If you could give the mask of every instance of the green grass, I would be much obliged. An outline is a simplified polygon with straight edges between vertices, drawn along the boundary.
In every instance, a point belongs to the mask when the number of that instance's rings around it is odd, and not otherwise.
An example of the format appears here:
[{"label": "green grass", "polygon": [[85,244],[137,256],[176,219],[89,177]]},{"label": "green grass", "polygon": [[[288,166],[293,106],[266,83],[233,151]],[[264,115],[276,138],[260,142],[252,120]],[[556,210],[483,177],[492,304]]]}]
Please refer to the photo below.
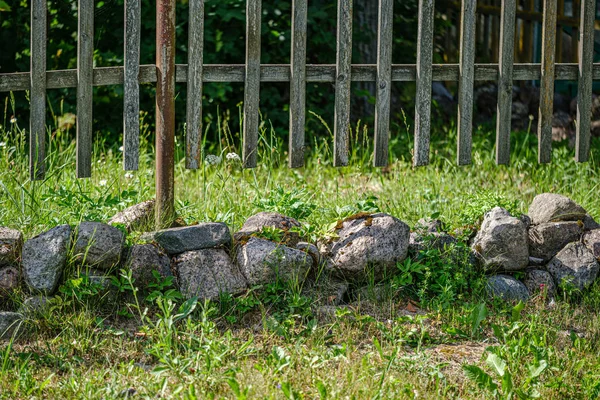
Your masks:
[{"label": "green grass", "polygon": [[[183,303],[167,293],[168,285],[159,285],[159,296],[148,302],[144,294],[129,290],[127,275],[114,279],[121,292],[108,294],[85,280],[66,279],[50,310],[27,321],[28,333],[14,342],[0,344],[0,398],[123,398],[135,391],[140,398],[388,398],[528,398],[596,398],[600,392],[600,289],[597,284],[585,295],[564,295],[552,305],[536,297],[523,309],[488,300],[482,295],[481,275],[455,277],[438,253],[421,260],[421,266],[438,271],[437,279],[446,279],[451,288],[435,288],[409,264],[399,266],[404,275],[386,281],[389,295],[383,299],[362,299],[323,318],[312,298],[303,295],[299,287],[276,283],[251,290],[237,299],[228,297],[211,304]],[[185,171],[182,155],[184,144],[178,135],[176,176],[176,211],[186,221],[224,221],[235,231],[250,214],[270,209],[297,217],[307,225],[304,233],[313,240],[324,235],[333,222],[357,212],[379,210],[393,215],[413,226],[420,217],[437,216],[451,229],[475,225],[483,212],[498,204],[516,213],[525,212],[534,195],[549,191],[565,194],[584,206],[593,217],[600,218],[599,181],[600,140],[593,140],[591,162],[577,165],[566,142],[555,146],[552,165],[537,165],[535,137],[525,132],[512,134],[512,165],[496,166],[493,161],[493,134],[487,126],[475,131],[473,166],[456,167],[455,128],[437,126],[432,139],[431,166],[415,169],[410,166],[410,127],[396,126],[391,145],[390,167],[383,170],[370,167],[372,146],[361,125],[352,133],[351,166],[337,169],[331,167],[331,138],[327,125],[313,126],[314,136],[305,168],[292,170],[285,167],[284,143],[262,124],[258,168],[242,171],[240,161],[226,159],[227,153],[239,153],[239,134],[233,133],[225,119],[206,131],[219,140],[205,144],[205,153],[223,157],[220,165],[204,165],[200,171]],[[0,225],[22,230],[27,238],[58,224],[107,219],[120,209],[153,197],[152,147],[147,128],[143,131],[140,170],[127,175],[121,168],[121,151],[98,140],[94,151],[93,178],[75,180],[75,147],[72,141],[73,132],[51,131],[47,178],[40,182],[29,181],[24,132],[14,123],[0,132]],[[421,283],[412,290],[404,290],[406,271]],[[5,306],[16,309],[26,294],[18,293]],[[422,313],[413,314],[414,308],[414,300]],[[445,289],[452,294],[440,300]]]}]

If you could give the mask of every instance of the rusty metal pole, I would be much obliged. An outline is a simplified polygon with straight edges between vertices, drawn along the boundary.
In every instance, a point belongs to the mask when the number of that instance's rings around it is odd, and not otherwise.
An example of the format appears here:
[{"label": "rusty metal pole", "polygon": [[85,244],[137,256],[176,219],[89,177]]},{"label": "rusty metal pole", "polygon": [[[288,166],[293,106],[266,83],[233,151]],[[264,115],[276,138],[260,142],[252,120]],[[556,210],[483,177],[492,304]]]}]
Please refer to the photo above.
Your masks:
[{"label": "rusty metal pole", "polygon": [[170,223],[174,216],[174,141],[175,119],[174,109],[175,105],[174,97],[175,81],[175,0],[157,0],[156,11],[156,71],[157,75],[156,92],[156,193],[155,219],[157,228],[161,228]]}]

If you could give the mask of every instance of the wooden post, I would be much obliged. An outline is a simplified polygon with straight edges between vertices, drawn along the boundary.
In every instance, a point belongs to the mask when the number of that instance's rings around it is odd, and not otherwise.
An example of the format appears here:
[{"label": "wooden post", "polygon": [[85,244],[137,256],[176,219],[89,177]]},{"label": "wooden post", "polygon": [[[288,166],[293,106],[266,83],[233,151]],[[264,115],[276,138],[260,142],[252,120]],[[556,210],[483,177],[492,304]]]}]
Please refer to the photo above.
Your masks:
[{"label": "wooden post", "polygon": [[92,139],[93,117],[92,111],[93,99],[93,48],[94,26],[94,0],[79,0],[78,5],[78,48],[77,71],[77,121],[76,125],[77,135],[77,156],[76,169],[78,178],[84,178],[91,177],[92,151]]},{"label": "wooden post", "polygon": [[140,63],[140,42],[141,20],[141,9],[140,0],[125,0],[125,28],[124,75],[124,125],[123,142],[124,170],[137,170],[139,162],[139,135],[140,129],[139,118],[139,84],[138,80]]},{"label": "wooden post", "polygon": [[174,215],[174,134],[175,126],[174,103],[175,75],[175,0],[157,0],[156,47],[156,75],[157,80],[156,89],[156,204],[155,211],[157,228],[163,227],[171,221]]},{"label": "wooden post", "polygon": [[34,0],[31,4],[31,32],[30,87],[30,100],[31,104],[30,109],[30,176],[31,180],[43,179],[45,172],[45,163],[46,109],[46,70],[47,6],[46,0]]}]

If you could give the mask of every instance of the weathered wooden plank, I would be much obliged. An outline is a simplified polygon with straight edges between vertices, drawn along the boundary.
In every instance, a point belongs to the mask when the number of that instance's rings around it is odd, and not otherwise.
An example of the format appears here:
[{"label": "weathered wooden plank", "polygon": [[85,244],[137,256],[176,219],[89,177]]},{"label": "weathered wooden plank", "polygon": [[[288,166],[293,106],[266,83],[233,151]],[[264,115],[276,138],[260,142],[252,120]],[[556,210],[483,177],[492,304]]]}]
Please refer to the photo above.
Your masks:
[{"label": "weathered wooden plank", "polygon": [[78,0],[78,49],[77,72],[77,152],[76,170],[78,178],[91,177],[92,149],[92,139],[93,117],[92,111],[93,99],[93,48],[94,26],[94,0]]},{"label": "weathered wooden plank", "polygon": [[204,11],[204,0],[189,0],[189,21],[187,87],[187,111],[186,134],[186,168],[191,169],[195,169],[199,168],[201,153],[202,121],[203,71]]},{"label": "weathered wooden plank", "polygon": [[31,47],[30,70],[30,144],[29,153],[30,161],[30,178],[33,180],[43,179],[45,175],[45,148],[46,126],[46,53],[47,31],[47,5],[46,0],[33,0],[31,3],[31,34],[30,43]]},{"label": "weathered wooden plank", "polygon": [[460,62],[458,104],[458,118],[457,163],[461,165],[471,164],[472,140],[473,97],[473,87],[475,71],[474,63],[475,59],[475,40],[476,18],[476,0],[464,0],[462,4],[460,34]]},{"label": "weathered wooden plank", "polygon": [[556,0],[544,0],[543,9],[542,44],[542,60],[540,90],[539,119],[538,130],[538,163],[547,163],[551,161],[552,143],[552,129],[554,89],[556,39],[557,9]]},{"label": "weathered wooden plank", "polygon": [[306,52],[307,6],[307,0],[292,0],[292,22],[290,84],[290,111],[289,134],[289,166],[292,168],[302,167],[304,163],[305,127],[306,85]]},{"label": "weathered wooden plank", "polygon": [[353,4],[352,0],[338,0],[337,21],[337,47],[336,62],[335,85],[335,103],[334,126],[334,166],[344,166],[348,164],[350,121],[351,72],[352,40],[352,26]]},{"label": "weathered wooden plank", "polygon": [[576,152],[575,160],[582,163],[589,160],[590,145],[591,111],[592,103],[592,73],[594,45],[594,19],[596,8],[596,0],[581,0],[581,7],[580,37],[579,44],[579,70],[577,99]]},{"label": "weathered wooden plank", "polygon": [[139,115],[140,108],[139,103],[140,92],[139,87],[140,47],[141,15],[141,9],[140,0],[125,0],[125,18],[124,81],[124,124],[123,145],[124,149],[123,153],[125,170],[137,170],[139,162],[139,134],[140,130]]},{"label": "weathered wooden plank", "polygon": [[415,112],[415,135],[413,161],[413,166],[421,166],[429,163],[431,100],[432,72],[433,42],[434,16],[434,0],[419,0],[418,27],[417,52],[417,66]]},{"label": "weathered wooden plank", "polygon": [[391,75],[392,67],[393,23],[393,0],[379,0],[378,38],[377,61],[377,75],[376,96],[375,119],[374,129],[375,133],[374,160],[374,166],[379,167],[387,166],[388,160],[388,156],[390,113],[391,92],[392,86]]},{"label": "weathered wooden plank", "polygon": [[[204,64],[203,71],[203,82],[225,82],[244,83],[245,64],[230,65]],[[77,69],[47,71],[46,76],[47,81],[46,88],[53,89],[77,87]],[[124,83],[124,72],[123,67],[99,67],[94,69],[93,86],[117,85]],[[25,72],[0,74],[0,92],[30,90],[30,72]],[[306,81],[312,83],[335,83],[336,66],[332,64],[315,65],[306,64]],[[290,82],[290,65],[265,64],[261,66],[261,82]],[[432,81],[459,81],[460,71],[459,64],[433,64],[432,69]],[[514,64],[513,75],[513,81],[528,80],[541,80],[541,63],[533,64]],[[351,82],[362,82],[377,81],[377,65],[356,64],[351,67]],[[416,66],[412,64],[392,64],[392,82],[414,82],[416,78]],[[578,80],[579,71],[578,64],[570,63],[555,64],[555,80]],[[497,80],[499,76],[497,64],[475,64],[475,81],[484,81]],[[139,72],[139,84],[148,84],[156,82],[156,65],[141,65]],[[176,69],[176,82],[181,83],[187,82],[187,64],[177,64]],[[592,76],[594,80],[600,80],[600,63],[593,63]]]},{"label": "weathered wooden plank", "polygon": [[513,71],[514,53],[515,20],[516,0],[503,0],[502,5],[499,57],[498,94],[497,113],[496,136],[496,164],[508,164],[510,157],[511,108],[512,104]]},{"label": "weathered wooden plank", "polygon": [[254,168],[257,164],[257,153],[259,121],[260,62],[261,52],[261,10],[262,0],[247,0],[246,17],[246,64],[244,94],[244,112],[243,135],[243,166],[246,168]]}]

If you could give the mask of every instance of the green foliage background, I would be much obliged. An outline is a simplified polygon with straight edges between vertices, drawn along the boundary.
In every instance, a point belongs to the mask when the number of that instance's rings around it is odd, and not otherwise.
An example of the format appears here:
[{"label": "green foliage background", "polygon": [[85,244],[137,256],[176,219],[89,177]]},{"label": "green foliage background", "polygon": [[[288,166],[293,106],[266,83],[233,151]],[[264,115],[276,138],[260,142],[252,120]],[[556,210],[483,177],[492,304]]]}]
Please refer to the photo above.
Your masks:
[{"label": "green foliage background", "polygon": [[[210,64],[243,64],[245,55],[245,0],[207,0],[205,6],[205,45],[204,62]],[[47,63],[48,69],[76,69],[77,35],[77,0],[48,0],[48,32]],[[2,48],[0,55],[0,73],[29,71],[29,38],[30,0],[14,0],[9,9],[0,13],[0,41]],[[123,65],[124,0],[95,0],[95,67]],[[263,1],[262,30],[262,63],[289,63],[290,52],[291,0]],[[336,23],[337,7],[335,1],[311,0],[308,11],[308,64],[335,63]],[[122,130],[122,86],[94,87],[94,127],[110,143],[118,143]],[[414,63],[416,58],[417,16],[417,0],[397,0],[395,5],[393,62],[398,63]],[[289,89],[287,84],[262,84],[261,89],[261,110],[265,119],[270,120],[277,133],[285,137],[289,121],[288,110]],[[243,84],[211,83],[204,86],[204,117],[207,123],[215,120],[220,112],[234,111],[243,98]],[[142,0],[141,64],[153,64],[155,57],[155,1]],[[333,124],[333,84],[308,84],[307,107]],[[187,42],[188,8],[187,0],[176,0],[176,63],[187,63]],[[75,112],[75,89],[48,90],[49,118],[68,112]],[[360,43],[372,43],[374,32],[359,24],[357,16],[367,0],[356,0],[354,14],[354,63],[362,63],[361,55],[357,48]],[[28,104],[26,93],[16,93],[15,111],[6,106],[8,96],[5,92],[0,95],[5,114],[17,116],[21,126],[27,126]],[[414,85],[405,83],[395,87],[395,103],[406,108],[410,117]],[[153,121],[154,99],[154,87],[150,84],[142,86],[141,109],[150,112],[146,121]],[[186,84],[178,84],[176,104],[178,128],[180,132],[185,118]],[[368,92],[354,84],[354,102],[363,101]],[[438,38],[450,24],[437,17]],[[354,112],[353,118],[370,121],[371,116]],[[309,114],[308,125],[321,126],[314,116]],[[441,49],[436,48],[435,53],[439,61]],[[399,115],[401,107],[395,107],[393,112]],[[233,114],[234,126],[238,116]]]}]

